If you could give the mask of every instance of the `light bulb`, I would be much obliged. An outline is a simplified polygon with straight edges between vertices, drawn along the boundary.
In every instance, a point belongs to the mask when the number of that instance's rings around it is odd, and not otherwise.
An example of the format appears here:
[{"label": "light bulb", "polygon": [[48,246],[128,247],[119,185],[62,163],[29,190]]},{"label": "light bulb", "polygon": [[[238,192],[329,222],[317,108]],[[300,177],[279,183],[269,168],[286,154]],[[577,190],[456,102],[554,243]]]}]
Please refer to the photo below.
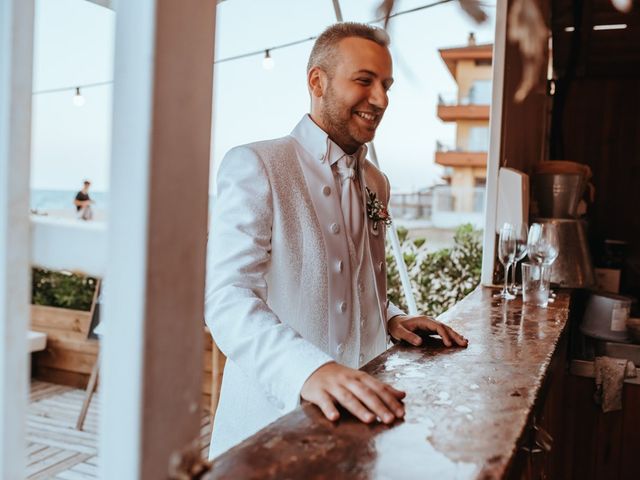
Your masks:
[{"label": "light bulb", "polygon": [[73,104],[78,107],[82,107],[85,103],[85,99],[80,92],[80,88],[76,86],[76,92],[73,98]]},{"label": "light bulb", "polygon": [[263,68],[267,70],[271,70],[275,67],[275,63],[273,59],[270,55],[270,51],[266,49],[265,53],[265,57],[263,59]]}]

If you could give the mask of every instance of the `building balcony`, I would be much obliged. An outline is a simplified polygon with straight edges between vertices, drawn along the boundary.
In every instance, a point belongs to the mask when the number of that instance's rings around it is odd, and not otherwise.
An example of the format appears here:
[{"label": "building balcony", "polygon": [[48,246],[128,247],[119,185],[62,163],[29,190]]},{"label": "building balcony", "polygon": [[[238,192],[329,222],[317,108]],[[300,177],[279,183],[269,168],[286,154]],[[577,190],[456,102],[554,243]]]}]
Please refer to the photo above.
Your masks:
[{"label": "building balcony", "polygon": [[487,159],[487,151],[468,151],[457,148],[453,149],[448,148],[438,141],[436,145],[435,162],[437,164],[446,167],[486,167]]},{"label": "building balcony", "polygon": [[460,120],[489,120],[490,109],[489,102],[484,99],[467,97],[458,98],[454,95],[439,94],[438,99],[437,114],[440,119],[445,122],[452,122]]},{"label": "building balcony", "polygon": [[437,110],[437,115],[443,122],[453,122],[461,120],[489,120],[489,115],[490,109],[489,105],[470,105],[472,104],[464,105],[461,104],[457,105],[438,105]]}]

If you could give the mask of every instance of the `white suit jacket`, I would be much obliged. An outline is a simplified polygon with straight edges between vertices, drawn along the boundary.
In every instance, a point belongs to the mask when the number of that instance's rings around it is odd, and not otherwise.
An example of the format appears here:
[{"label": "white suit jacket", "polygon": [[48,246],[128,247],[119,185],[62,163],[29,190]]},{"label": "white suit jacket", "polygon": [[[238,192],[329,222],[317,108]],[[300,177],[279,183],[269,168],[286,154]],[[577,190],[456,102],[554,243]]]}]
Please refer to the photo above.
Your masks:
[{"label": "white suit jacket", "polygon": [[[212,437],[210,456],[215,456],[251,435],[299,405],[302,385],[317,368],[333,360],[340,361],[340,351],[353,358],[353,349],[361,346],[341,343],[351,318],[351,277],[348,247],[340,203],[340,193],[336,192],[333,174],[326,158],[328,136],[306,115],[290,135],[283,138],[236,147],[225,156],[217,175],[218,195],[213,208],[208,249],[205,318],[217,345],[227,358]],[[368,245],[376,290],[385,324],[392,317],[403,312],[386,302],[385,237],[384,225],[375,229],[367,218]],[[368,160],[361,170],[361,180],[386,206],[389,198],[388,179]],[[380,322],[380,314],[370,320]]]}]

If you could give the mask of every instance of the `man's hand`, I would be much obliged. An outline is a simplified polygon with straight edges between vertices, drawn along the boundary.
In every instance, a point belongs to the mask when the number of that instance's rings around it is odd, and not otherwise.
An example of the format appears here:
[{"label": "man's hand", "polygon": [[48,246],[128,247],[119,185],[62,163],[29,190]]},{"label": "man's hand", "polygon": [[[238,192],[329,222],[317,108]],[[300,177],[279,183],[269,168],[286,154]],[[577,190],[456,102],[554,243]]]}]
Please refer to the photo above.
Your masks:
[{"label": "man's hand", "polygon": [[392,318],[388,324],[388,330],[390,335],[397,340],[403,340],[415,346],[422,345],[422,338],[417,334],[413,332],[421,331],[438,334],[444,342],[445,346],[450,347],[456,345],[465,348],[468,344],[468,340],[456,332],[451,328],[429,317],[421,315],[411,316],[399,315]]},{"label": "man's hand", "polygon": [[329,420],[333,421],[338,420],[340,415],[336,406],[337,402],[364,423],[371,423],[377,418],[387,424],[394,422],[396,418],[403,418],[405,411],[401,399],[405,397],[405,392],[397,390],[365,373],[330,361],[318,369],[305,382],[301,391],[302,398],[318,406]]}]

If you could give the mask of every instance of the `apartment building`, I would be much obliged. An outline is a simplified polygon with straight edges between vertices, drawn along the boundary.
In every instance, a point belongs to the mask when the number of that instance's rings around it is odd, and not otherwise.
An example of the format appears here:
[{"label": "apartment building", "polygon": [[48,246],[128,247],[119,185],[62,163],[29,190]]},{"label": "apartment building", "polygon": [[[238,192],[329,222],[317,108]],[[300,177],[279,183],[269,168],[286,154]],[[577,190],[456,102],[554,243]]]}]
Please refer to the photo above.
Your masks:
[{"label": "apartment building", "polygon": [[435,162],[444,167],[443,178],[447,184],[436,188],[434,195],[434,223],[446,226],[467,222],[480,223],[484,202],[487,156],[489,137],[489,116],[491,96],[492,58],[492,44],[477,45],[472,32],[465,46],[439,49],[440,56],[456,83],[458,91],[451,93],[441,93],[438,98],[437,115],[442,121],[456,123],[455,145],[448,145],[437,141],[435,157]]}]

